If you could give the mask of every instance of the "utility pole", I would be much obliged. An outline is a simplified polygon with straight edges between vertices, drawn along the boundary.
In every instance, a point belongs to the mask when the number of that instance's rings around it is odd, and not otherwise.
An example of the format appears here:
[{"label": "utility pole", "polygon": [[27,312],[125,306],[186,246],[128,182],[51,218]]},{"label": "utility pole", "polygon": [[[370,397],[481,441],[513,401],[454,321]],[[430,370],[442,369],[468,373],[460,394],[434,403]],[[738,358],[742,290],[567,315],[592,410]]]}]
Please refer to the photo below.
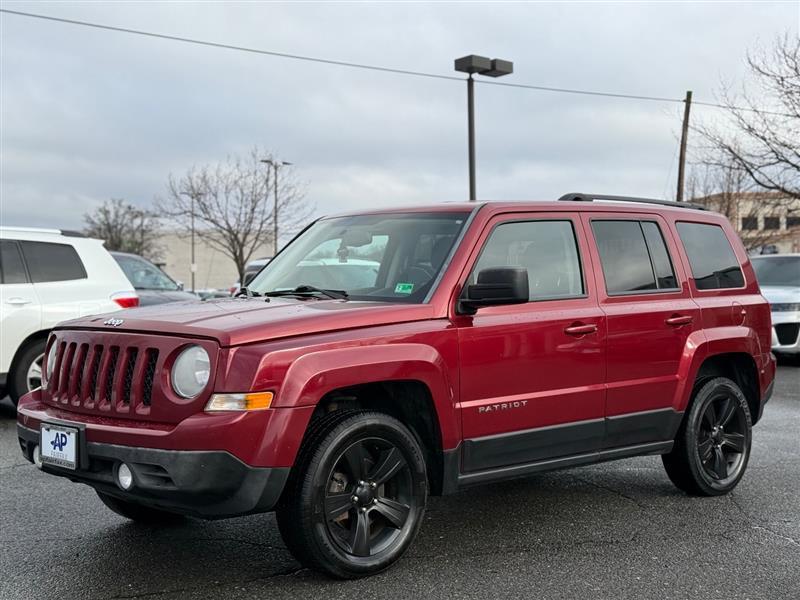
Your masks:
[{"label": "utility pole", "polygon": [[678,176],[676,199],[677,202],[682,202],[684,199],[684,188],[685,168],[686,150],[689,124],[690,112],[692,97],[692,90],[686,92],[682,130],[679,153]]},{"label": "utility pole", "polygon": [[191,278],[191,290],[193,294],[195,291],[195,279],[197,268],[195,257],[195,201],[199,193],[193,190],[186,192],[181,192],[181,194],[190,197],[190,214],[191,236],[191,262],[190,266]]}]

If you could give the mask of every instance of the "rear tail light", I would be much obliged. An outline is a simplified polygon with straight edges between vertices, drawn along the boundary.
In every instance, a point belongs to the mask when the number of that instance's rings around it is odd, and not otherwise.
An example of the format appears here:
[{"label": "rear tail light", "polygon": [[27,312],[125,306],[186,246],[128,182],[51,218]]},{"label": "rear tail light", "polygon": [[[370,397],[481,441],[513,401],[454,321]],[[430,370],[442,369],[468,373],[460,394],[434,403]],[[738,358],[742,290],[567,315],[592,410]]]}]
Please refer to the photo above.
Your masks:
[{"label": "rear tail light", "polygon": [[111,299],[122,308],[131,308],[139,306],[139,300],[138,296],[134,293],[130,292],[119,292],[111,295]]}]

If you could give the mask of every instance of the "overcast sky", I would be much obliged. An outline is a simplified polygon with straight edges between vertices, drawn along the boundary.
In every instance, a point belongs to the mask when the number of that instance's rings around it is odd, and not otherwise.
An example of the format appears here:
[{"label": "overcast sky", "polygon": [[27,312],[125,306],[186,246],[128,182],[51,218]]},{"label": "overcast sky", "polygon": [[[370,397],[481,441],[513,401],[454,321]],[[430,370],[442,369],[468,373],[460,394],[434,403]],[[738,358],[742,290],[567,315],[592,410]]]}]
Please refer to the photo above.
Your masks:
[{"label": "overcast sky", "polygon": [[[210,48],[1,14],[0,18],[1,82],[1,137],[0,220],[3,224],[81,228],[83,214],[109,197],[121,197],[145,207],[163,190],[167,176],[259,145],[296,164],[298,176],[307,182],[307,196],[321,214],[362,207],[461,200],[467,198],[466,87],[462,82],[401,76]],[[745,49],[768,44],[778,34],[800,28],[800,2],[704,3],[393,3],[3,2],[5,8],[289,53],[453,75],[453,58],[472,53],[514,60],[515,72],[504,81],[680,98],[690,88],[697,99],[713,101],[722,79],[739,85],[745,77]],[[571,190],[672,197],[682,106],[476,85],[479,199],[551,199]],[[706,118],[713,109],[696,107],[695,115]]]}]

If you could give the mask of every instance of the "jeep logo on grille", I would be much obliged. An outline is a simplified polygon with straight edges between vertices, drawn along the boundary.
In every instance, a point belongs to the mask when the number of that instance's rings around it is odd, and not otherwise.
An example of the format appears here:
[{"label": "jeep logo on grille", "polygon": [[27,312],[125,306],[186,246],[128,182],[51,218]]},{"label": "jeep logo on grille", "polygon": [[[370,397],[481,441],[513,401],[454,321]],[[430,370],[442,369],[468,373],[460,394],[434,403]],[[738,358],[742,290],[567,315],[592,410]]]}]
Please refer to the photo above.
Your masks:
[{"label": "jeep logo on grille", "polygon": [[124,321],[125,320],[121,319],[112,318],[107,320],[102,323],[107,326],[117,327],[123,324]]}]

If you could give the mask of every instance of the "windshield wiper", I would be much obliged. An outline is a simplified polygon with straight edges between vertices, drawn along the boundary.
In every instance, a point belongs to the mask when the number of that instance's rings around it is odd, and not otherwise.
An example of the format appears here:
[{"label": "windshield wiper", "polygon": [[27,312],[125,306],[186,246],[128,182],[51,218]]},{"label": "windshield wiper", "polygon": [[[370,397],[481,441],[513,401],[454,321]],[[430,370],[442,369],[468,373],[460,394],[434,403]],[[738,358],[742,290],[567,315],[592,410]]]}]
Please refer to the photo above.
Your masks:
[{"label": "windshield wiper", "polygon": [[247,287],[241,287],[239,291],[235,295],[235,297],[245,296],[249,298],[252,297],[259,297],[263,295],[258,292],[249,290]]},{"label": "windshield wiper", "polygon": [[278,290],[265,293],[264,296],[270,297],[291,296],[306,296],[316,294],[320,294],[332,299],[346,299],[349,297],[347,292],[343,290],[322,289],[311,285],[300,285],[290,290]]}]

